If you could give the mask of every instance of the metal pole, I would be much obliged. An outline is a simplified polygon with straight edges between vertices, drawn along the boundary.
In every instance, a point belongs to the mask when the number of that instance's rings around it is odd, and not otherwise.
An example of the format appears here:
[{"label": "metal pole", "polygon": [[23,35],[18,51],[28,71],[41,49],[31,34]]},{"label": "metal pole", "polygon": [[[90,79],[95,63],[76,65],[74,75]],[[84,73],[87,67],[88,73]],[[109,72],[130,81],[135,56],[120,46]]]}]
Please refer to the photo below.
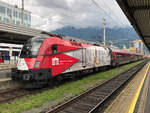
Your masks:
[{"label": "metal pole", "polygon": [[24,0],[22,0],[22,24],[24,27]]},{"label": "metal pole", "polygon": [[104,20],[104,24],[103,22],[104,26],[104,47],[106,44],[106,19],[102,19]]},{"label": "metal pole", "polygon": [[8,22],[12,23],[12,15],[8,15],[10,16],[10,21]]},{"label": "metal pole", "polygon": [[12,47],[10,47],[9,50],[9,59],[10,57],[9,61],[9,65],[11,63],[12,55]]}]

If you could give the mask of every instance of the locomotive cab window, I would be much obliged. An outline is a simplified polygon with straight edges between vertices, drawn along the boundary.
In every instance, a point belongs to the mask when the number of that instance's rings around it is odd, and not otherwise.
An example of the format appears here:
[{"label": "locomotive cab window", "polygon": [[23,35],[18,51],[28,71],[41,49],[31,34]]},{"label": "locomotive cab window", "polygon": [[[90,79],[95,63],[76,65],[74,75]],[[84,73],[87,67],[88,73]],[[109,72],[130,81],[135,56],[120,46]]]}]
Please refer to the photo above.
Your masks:
[{"label": "locomotive cab window", "polygon": [[46,37],[35,37],[31,39],[26,42],[25,43],[22,49],[20,56],[22,58],[26,58],[24,57],[29,58],[33,58],[37,57],[38,53],[43,42],[45,38]]},{"label": "locomotive cab window", "polygon": [[52,54],[57,54],[58,50],[57,52],[57,45],[52,45]]}]

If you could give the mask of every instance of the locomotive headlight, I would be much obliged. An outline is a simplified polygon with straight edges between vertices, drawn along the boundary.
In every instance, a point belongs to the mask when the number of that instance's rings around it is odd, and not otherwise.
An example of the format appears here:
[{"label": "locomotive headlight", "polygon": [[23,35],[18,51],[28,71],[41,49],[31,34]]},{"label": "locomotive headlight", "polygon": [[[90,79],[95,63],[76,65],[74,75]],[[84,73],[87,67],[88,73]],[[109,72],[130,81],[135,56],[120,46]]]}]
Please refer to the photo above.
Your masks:
[{"label": "locomotive headlight", "polygon": [[34,67],[34,68],[38,68],[40,65],[40,61],[36,61]]}]

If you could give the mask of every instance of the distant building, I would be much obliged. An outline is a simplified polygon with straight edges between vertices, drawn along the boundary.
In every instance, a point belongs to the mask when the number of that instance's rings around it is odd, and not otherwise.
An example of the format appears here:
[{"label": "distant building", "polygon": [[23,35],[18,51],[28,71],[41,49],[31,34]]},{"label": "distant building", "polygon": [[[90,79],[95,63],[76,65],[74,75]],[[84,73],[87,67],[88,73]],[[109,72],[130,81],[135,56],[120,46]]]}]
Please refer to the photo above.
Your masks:
[{"label": "distant building", "polygon": [[[22,24],[22,9],[20,8],[17,7],[19,6],[15,6],[2,2],[1,0],[0,3],[0,21],[4,22],[9,23],[20,25]],[[30,12],[26,10],[24,12],[24,26],[27,27],[31,27],[31,12]]]},{"label": "distant building", "polygon": [[132,41],[130,45],[130,51],[132,51],[138,53],[144,54],[144,48],[143,50],[144,46],[144,45],[142,41],[143,40],[134,40],[136,41]]},{"label": "distant building", "polygon": [[126,44],[125,46],[124,44],[122,49],[124,50],[127,50]]}]

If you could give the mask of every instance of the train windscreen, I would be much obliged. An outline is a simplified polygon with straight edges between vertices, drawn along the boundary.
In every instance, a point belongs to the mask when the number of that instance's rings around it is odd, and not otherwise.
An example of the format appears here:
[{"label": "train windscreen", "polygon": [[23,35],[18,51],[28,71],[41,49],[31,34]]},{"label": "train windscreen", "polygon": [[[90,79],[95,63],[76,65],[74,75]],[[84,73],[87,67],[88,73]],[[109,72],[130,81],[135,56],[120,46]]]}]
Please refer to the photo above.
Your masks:
[{"label": "train windscreen", "polygon": [[43,40],[46,38],[39,37],[35,37],[37,38],[33,38],[27,41],[24,45],[21,52],[20,57],[21,58],[32,58],[37,57],[39,50],[43,42]]}]

